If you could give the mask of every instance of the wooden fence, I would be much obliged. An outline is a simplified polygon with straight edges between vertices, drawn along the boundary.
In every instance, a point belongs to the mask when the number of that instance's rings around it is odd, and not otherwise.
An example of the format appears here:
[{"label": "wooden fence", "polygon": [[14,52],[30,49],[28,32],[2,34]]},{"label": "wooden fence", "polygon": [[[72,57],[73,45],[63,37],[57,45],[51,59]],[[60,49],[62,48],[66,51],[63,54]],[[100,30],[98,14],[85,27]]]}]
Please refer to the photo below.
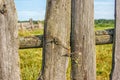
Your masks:
[{"label": "wooden fence", "polygon": [[19,30],[26,30],[39,29],[43,29],[43,24],[39,21],[35,22],[37,23],[35,24],[32,19],[29,19],[29,21],[23,22],[18,22],[17,25]]},{"label": "wooden fence", "polygon": [[[112,68],[110,78],[112,80],[120,80],[120,27],[120,0],[115,0],[115,29],[114,29],[99,31],[94,32],[94,8],[93,3],[94,5],[94,0],[47,0],[47,4],[46,15],[44,26],[44,35],[41,35],[29,37],[23,37],[19,38],[19,47],[20,49],[31,48],[39,48],[43,47],[43,52],[42,69],[39,77],[38,80],[66,80],[66,74],[68,63],[69,58],[71,58],[71,80],[96,80],[96,73],[95,44],[99,45],[100,44],[106,44],[113,43]],[[0,80],[20,80],[20,71],[18,62],[19,58],[17,53],[18,51],[18,36],[16,35],[18,30],[17,23],[17,15],[15,7],[14,0],[1,0],[0,3],[0,56]]]},{"label": "wooden fence", "polygon": [[[33,36],[21,37],[19,39],[19,49],[23,49],[34,48],[42,48],[43,46],[43,35],[35,35],[37,36]],[[108,30],[103,30],[95,31],[95,37],[96,45],[108,44],[112,44],[113,43],[113,39],[114,29],[106,29]]]}]

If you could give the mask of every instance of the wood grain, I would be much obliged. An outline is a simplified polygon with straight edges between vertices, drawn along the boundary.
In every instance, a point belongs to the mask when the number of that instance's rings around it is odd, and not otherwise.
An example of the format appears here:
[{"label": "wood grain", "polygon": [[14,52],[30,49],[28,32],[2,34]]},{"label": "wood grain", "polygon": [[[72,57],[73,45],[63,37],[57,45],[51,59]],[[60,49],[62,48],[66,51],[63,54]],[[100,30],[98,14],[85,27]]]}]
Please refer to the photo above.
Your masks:
[{"label": "wood grain", "polygon": [[69,54],[70,42],[70,25],[71,21],[70,19],[71,15],[70,11],[71,1],[69,0],[47,0],[47,9],[45,22],[44,31],[44,35],[43,39],[44,37],[43,44],[43,53],[42,74],[41,72],[39,80],[66,80],[66,74],[68,62],[68,57],[64,56],[67,54]]},{"label": "wood grain", "polygon": [[96,80],[96,64],[95,55],[96,57],[95,52],[95,42],[94,25],[94,0],[72,0],[72,27],[71,31],[72,29],[71,38],[71,54],[72,52],[71,61],[71,68],[72,66],[71,73],[72,79],[70,80]]},{"label": "wood grain", "polygon": [[18,35],[17,20],[17,15],[15,6],[14,1],[15,0],[0,0],[0,80],[20,80],[19,62],[18,51],[18,37],[17,33]]}]

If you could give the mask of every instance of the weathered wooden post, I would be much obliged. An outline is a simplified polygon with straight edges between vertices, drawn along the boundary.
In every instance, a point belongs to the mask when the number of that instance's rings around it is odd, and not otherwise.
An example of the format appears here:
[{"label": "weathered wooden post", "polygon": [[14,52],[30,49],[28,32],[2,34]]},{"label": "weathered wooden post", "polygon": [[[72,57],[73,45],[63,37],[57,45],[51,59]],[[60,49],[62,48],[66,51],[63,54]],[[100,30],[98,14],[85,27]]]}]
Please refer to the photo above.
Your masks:
[{"label": "weathered wooden post", "polygon": [[18,59],[19,61],[18,54],[18,38],[17,34],[18,35],[17,31],[18,31],[17,23],[17,19],[16,10],[14,3],[14,0],[0,0],[0,80],[20,80],[19,66]]},{"label": "weathered wooden post", "polygon": [[42,73],[41,71],[40,78],[37,80],[66,80],[66,70],[68,69],[66,69],[68,61],[68,56],[65,56],[69,54],[70,40],[70,19],[71,15],[70,13],[71,9],[70,11],[71,1],[69,0],[47,0],[47,9],[45,22],[44,31],[44,39],[43,54]]},{"label": "weathered wooden post", "polygon": [[113,60],[112,66],[111,79],[112,80],[120,80],[120,0],[115,0],[115,30],[114,39],[113,52],[113,57],[112,62]]},{"label": "weathered wooden post", "polygon": [[23,23],[19,23],[20,25],[20,30],[24,30]]},{"label": "weathered wooden post", "polygon": [[31,18],[30,17],[29,22],[31,29],[34,29],[33,19]]},{"label": "weathered wooden post", "polygon": [[72,0],[72,27],[71,31],[72,29],[71,38],[71,50],[72,54],[71,58],[72,64],[71,63],[72,68],[71,72],[72,80],[96,80],[96,64],[95,55],[96,57],[95,52],[95,48],[94,27],[94,0]]}]

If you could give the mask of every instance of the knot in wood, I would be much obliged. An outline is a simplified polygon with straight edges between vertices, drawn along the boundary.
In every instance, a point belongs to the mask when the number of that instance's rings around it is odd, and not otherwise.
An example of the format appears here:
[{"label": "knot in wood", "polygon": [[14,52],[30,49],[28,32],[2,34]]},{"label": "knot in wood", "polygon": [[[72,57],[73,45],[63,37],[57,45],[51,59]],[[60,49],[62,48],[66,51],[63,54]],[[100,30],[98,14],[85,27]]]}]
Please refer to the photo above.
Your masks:
[{"label": "knot in wood", "polygon": [[59,45],[60,43],[59,39],[55,38],[53,38],[53,40],[54,44]]},{"label": "knot in wood", "polygon": [[0,13],[3,14],[5,14],[7,12],[6,5],[4,3],[1,9],[0,8]]}]

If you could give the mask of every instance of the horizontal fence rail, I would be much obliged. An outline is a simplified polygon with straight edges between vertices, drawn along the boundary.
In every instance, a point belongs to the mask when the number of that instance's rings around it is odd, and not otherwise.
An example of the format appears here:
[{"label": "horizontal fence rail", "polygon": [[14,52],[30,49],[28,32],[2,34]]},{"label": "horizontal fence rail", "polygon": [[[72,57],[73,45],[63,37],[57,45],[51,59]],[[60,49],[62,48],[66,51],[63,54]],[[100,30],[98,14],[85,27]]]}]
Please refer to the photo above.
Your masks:
[{"label": "horizontal fence rail", "polygon": [[[43,41],[43,35],[37,35],[35,36],[21,37],[19,39],[19,49],[23,49],[34,48],[42,48],[43,46],[42,47]],[[110,44],[113,43],[113,37],[114,29],[106,29],[108,30],[103,30],[95,31],[95,36],[96,38],[95,42],[96,40],[96,45],[106,44]]]},{"label": "horizontal fence rail", "polygon": [[108,30],[103,30],[95,31],[95,36],[96,40],[94,41],[96,41],[96,45],[106,44],[110,44],[113,43],[113,39],[114,29],[106,29]]}]

